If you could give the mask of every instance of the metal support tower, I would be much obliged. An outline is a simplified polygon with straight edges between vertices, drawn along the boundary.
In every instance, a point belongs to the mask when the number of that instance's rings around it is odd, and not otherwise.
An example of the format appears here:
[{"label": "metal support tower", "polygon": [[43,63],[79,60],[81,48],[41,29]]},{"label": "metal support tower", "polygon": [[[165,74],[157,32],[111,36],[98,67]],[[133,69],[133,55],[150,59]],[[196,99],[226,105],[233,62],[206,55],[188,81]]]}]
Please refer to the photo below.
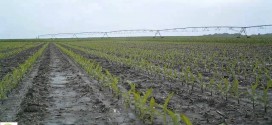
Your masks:
[{"label": "metal support tower", "polygon": [[247,28],[248,27],[241,27],[241,30],[240,30],[238,38],[239,38],[244,34],[248,39],[249,37],[247,34],[247,30],[246,32]]},{"label": "metal support tower", "polygon": [[100,38],[109,38],[108,33],[109,32],[104,32],[103,36]]},{"label": "metal support tower", "polygon": [[165,38],[161,35],[160,30],[156,30],[155,34],[153,38],[156,38],[158,36],[161,38]]}]

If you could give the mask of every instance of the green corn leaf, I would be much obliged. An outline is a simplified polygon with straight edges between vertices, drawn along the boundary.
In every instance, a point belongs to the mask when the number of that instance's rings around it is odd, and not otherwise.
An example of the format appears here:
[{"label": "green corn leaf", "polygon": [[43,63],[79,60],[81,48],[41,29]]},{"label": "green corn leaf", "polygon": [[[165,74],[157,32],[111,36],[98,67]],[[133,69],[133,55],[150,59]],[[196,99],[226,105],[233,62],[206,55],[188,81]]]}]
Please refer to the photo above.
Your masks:
[{"label": "green corn leaf", "polygon": [[179,120],[175,113],[173,111],[169,110],[167,110],[168,113],[172,120],[174,125],[179,125]]},{"label": "green corn leaf", "polygon": [[210,81],[209,87],[211,90],[213,86],[215,82],[215,81],[216,80],[212,79]]},{"label": "green corn leaf", "polygon": [[186,115],[182,114],[180,116],[182,121],[187,125],[192,125],[191,121],[190,120]]},{"label": "green corn leaf", "polygon": [[154,109],[156,103],[154,98],[152,97],[150,101],[150,109]]},{"label": "green corn leaf", "polygon": [[133,92],[135,102],[138,102],[140,99],[140,94],[137,92]]},{"label": "green corn leaf", "polygon": [[136,86],[134,83],[130,83],[130,88],[131,92],[135,92],[136,88],[135,90]]},{"label": "green corn leaf", "polygon": [[152,89],[148,89],[146,93],[144,95],[142,100],[142,104],[145,105],[149,96],[151,95],[153,90]]},{"label": "green corn leaf", "polygon": [[271,88],[272,88],[272,80],[270,79],[267,84],[268,89]]},{"label": "green corn leaf", "polygon": [[255,84],[251,86],[253,88],[251,89],[255,91],[259,84],[258,83],[257,81]]},{"label": "green corn leaf", "polygon": [[233,95],[237,98],[239,95],[239,82],[236,78],[233,82],[232,91]]},{"label": "green corn leaf", "polygon": [[172,97],[174,93],[172,92],[173,93],[169,94],[165,101],[164,106],[163,104],[163,109],[166,111],[168,104],[170,101],[170,100]]},{"label": "green corn leaf", "polygon": [[151,123],[153,123],[154,119],[154,117],[155,113],[154,115],[155,109],[154,110],[155,106],[155,103],[156,105],[155,99],[152,97],[150,101],[150,106],[149,104],[150,108],[149,106],[151,113]]}]

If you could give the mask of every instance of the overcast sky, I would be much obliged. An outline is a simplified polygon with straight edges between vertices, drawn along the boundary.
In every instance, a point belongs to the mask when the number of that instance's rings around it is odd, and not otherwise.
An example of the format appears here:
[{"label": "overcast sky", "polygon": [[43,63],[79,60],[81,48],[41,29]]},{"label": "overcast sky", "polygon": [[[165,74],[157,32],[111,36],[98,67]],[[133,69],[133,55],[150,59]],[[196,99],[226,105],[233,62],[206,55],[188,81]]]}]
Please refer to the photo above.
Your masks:
[{"label": "overcast sky", "polygon": [[272,24],[272,0],[0,0],[0,38],[33,38],[40,34],[67,32],[100,31],[105,31],[125,29],[155,29],[194,26],[201,26],[224,25],[240,26],[266,24]]}]

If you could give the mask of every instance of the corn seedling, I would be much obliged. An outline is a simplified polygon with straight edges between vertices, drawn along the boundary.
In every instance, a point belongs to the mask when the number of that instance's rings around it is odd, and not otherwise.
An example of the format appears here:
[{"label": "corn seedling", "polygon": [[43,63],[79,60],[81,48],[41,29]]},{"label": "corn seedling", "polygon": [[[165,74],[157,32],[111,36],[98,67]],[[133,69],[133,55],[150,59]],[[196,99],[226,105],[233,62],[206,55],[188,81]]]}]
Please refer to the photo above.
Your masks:
[{"label": "corn seedling", "polygon": [[217,89],[223,96],[223,87],[222,82],[218,82],[220,83],[216,84],[217,85]]},{"label": "corn seedling", "polygon": [[253,110],[254,108],[255,110],[255,102],[257,99],[257,95],[256,90],[259,84],[259,82],[254,82],[256,83],[252,84],[251,85],[248,89],[248,93],[251,97]]},{"label": "corn seedling", "polygon": [[272,88],[272,80],[269,80],[266,86],[263,86],[262,103],[263,101],[264,109],[265,113],[267,113],[267,108],[269,104],[269,98],[268,91],[271,86]]},{"label": "corn seedling", "polygon": [[127,107],[129,107],[130,103],[131,103],[130,96],[132,93],[136,92],[135,87],[136,85],[133,83],[129,82],[130,88],[130,90],[126,92],[123,93],[123,96],[125,100],[124,100]]},{"label": "corn seedling", "polygon": [[189,86],[189,75],[187,71],[186,70],[184,74],[185,80],[184,82],[188,85],[186,86]]},{"label": "corn seedling", "polygon": [[140,112],[140,94],[137,92],[133,92],[134,97],[133,100],[134,98],[135,111],[137,112],[138,109]]},{"label": "corn seedling", "polygon": [[236,78],[233,82],[233,84],[231,90],[233,97],[237,99],[237,103],[240,104],[240,97],[243,93],[239,91],[239,82]]},{"label": "corn seedling", "polygon": [[213,91],[214,87],[213,87],[215,83],[214,79],[211,79],[208,85],[208,89],[210,90],[210,95],[212,96],[213,95]]},{"label": "corn seedling", "polygon": [[223,79],[224,83],[223,92],[223,94],[225,97],[226,102],[228,99],[228,93],[231,87],[231,85],[230,85],[228,80],[227,79]]},{"label": "corn seedling", "polygon": [[167,109],[168,103],[169,103],[171,98],[172,98],[174,93],[172,93],[168,95],[165,101],[163,106],[164,116],[164,122],[166,125],[166,121]]},{"label": "corn seedling", "polygon": [[190,81],[192,82],[188,82],[192,84],[191,87],[191,94],[193,92],[195,83],[195,78],[192,72],[190,72],[189,76],[190,74]]},{"label": "corn seedling", "polygon": [[205,87],[205,83],[204,83],[202,74],[200,73],[198,73],[198,81],[199,79],[198,83],[199,82],[201,86],[201,92],[203,93]]},{"label": "corn seedling", "polygon": [[153,90],[152,89],[148,89],[147,91],[143,96],[142,98],[141,96],[140,106],[141,106],[140,110],[141,108],[140,113],[141,113],[141,117],[142,119],[144,115],[147,114],[146,111],[146,109],[144,108],[147,103],[147,99],[151,96]]},{"label": "corn seedling", "polygon": [[150,101],[150,105],[149,106],[151,118],[151,122],[153,125],[155,113],[155,107],[156,103],[154,98],[152,97]]},{"label": "corn seedling", "polygon": [[114,77],[116,78],[113,78],[112,82],[111,87],[113,90],[115,94],[118,98],[119,100],[120,89],[119,91],[118,84],[118,78]]}]

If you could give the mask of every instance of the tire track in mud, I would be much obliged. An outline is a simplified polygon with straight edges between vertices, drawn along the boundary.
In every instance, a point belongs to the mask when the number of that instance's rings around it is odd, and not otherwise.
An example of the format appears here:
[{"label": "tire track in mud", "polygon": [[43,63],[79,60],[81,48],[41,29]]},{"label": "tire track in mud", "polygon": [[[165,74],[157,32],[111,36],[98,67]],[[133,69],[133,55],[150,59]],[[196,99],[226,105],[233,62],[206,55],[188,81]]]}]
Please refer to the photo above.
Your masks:
[{"label": "tire track in mud", "polygon": [[32,86],[28,91],[23,99],[23,101],[21,104],[21,109],[17,115],[16,120],[14,120],[20,124],[39,124],[39,123],[46,112],[46,108],[49,106],[46,103],[46,96],[48,96],[48,84],[49,80],[47,75],[50,71],[49,65],[50,63],[50,48],[46,48],[42,57],[38,68],[37,69],[38,71],[34,78],[32,82]]},{"label": "tire track in mud", "polygon": [[102,66],[104,70],[106,69],[112,74],[121,78],[123,86],[129,89],[129,84],[128,86],[127,79],[137,84],[136,89],[145,91],[149,88],[153,88],[153,94],[155,98],[157,103],[163,104],[166,97],[169,92],[174,92],[175,96],[171,100],[168,107],[178,112],[183,113],[191,117],[194,124],[200,124],[198,125],[207,124],[219,124],[223,123],[238,124],[250,124],[254,125],[257,124],[270,123],[272,118],[269,118],[269,114],[265,114],[259,111],[254,112],[258,115],[255,115],[250,107],[250,104],[242,104],[241,103],[239,107],[234,101],[230,99],[227,102],[222,99],[220,95],[209,96],[208,91],[202,94],[200,88],[195,87],[193,93],[188,93],[189,87],[186,85],[182,86],[180,82],[170,82],[164,79],[161,79],[154,76],[134,69],[128,66],[119,64],[97,56],[88,54],[84,52],[70,47],[62,44],[63,46],[72,50],[76,53],[93,60],[97,62]]},{"label": "tire track in mud", "polygon": [[124,110],[123,106],[119,100],[112,98],[111,93],[102,91],[99,90],[99,86],[97,82],[89,79],[85,73],[70,59],[66,55],[62,54],[58,48],[53,44],[51,43],[46,51],[41,63],[38,73],[34,80],[32,89],[31,87],[28,92],[21,105],[22,109],[17,116],[17,121],[21,124],[115,124],[136,124],[140,123],[136,118],[134,114],[129,111]]}]

